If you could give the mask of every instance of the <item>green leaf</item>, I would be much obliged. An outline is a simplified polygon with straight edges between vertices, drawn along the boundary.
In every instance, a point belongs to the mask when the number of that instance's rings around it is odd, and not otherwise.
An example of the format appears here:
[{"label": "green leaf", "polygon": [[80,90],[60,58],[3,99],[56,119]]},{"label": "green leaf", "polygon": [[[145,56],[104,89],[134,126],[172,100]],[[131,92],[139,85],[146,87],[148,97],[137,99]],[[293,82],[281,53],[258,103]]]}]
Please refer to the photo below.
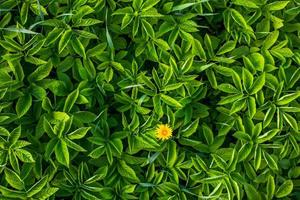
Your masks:
[{"label": "green leaf", "polygon": [[0,136],[9,136],[10,135],[9,131],[5,128],[4,127],[0,127]]},{"label": "green leaf", "polygon": [[253,83],[253,76],[249,70],[245,68],[244,67],[242,73],[243,81],[243,85],[245,90],[248,91],[249,91]]},{"label": "green leaf", "polygon": [[13,152],[15,151],[11,151],[10,153],[9,151],[8,159],[9,157],[9,162],[15,172],[16,171],[18,173],[20,173],[20,168],[18,160],[15,153]]},{"label": "green leaf", "polygon": [[67,167],[69,167],[69,153],[67,145],[65,141],[63,140],[59,140],[56,145],[55,148],[55,153],[57,161],[62,164],[66,166]]},{"label": "green leaf", "polygon": [[23,190],[24,188],[24,183],[23,181],[18,174],[11,170],[7,168],[4,171],[5,175],[5,179],[10,186],[18,190]]},{"label": "green leaf", "polygon": [[65,102],[63,110],[65,112],[70,112],[77,99],[79,95],[79,91],[80,90],[76,89],[68,95]]},{"label": "green leaf", "polygon": [[231,74],[234,84],[238,90],[242,91],[243,90],[241,81],[240,76],[240,75],[233,70],[232,71],[230,70],[226,70],[226,74],[227,73]]},{"label": "green leaf", "polygon": [[[143,20],[142,23],[144,29],[147,34],[152,38],[154,38],[155,37],[155,33],[153,28],[152,27],[150,23],[145,20]],[[149,42],[148,44],[150,44]]]},{"label": "green leaf", "polygon": [[[98,36],[95,34],[88,31],[80,30],[75,30],[75,32],[79,37],[89,39],[98,39]],[[79,50],[78,51],[82,51],[84,50],[79,49],[78,48],[81,48],[83,47],[79,44],[81,43],[80,40],[78,45],[75,41],[75,46],[74,45],[74,41],[73,44],[73,50],[74,48],[74,47],[77,48],[77,49],[75,50],[77,53],[77,50],[78,49]],[[80,54],[80,52],[79,52],[78,53],[79,55],[84,54],[83,53],[83,52]],[[72,40],[71,41],[72,43]]]},{"label": "green leaf", "polygon": [[155,112],[157,113],[160,118],[163,114],[163,112],[160,99],[159,95],[155,95],[153,98],[153,104]]},{"label": "green leaf", "polygon": [[241,99],[243,96],[243,94],[233,94],[235,95],[230,95],[223,98],[218,102],[218,105],[223,105],[228,104],[233,102],[237,102],[236,101]]},{"label": "green leaf", "polygon": [[248,105],[249,117],[252,119],[256,113],[256,102],[254,97],[249,97],[247,101]]},{"label": "green leaf", "polygon": [[12,32],[17,33],[32,34],[34,35],[37,34],[39,33],[23,28],[1,28],[1,29]]},{"label": "green leaf", "polygon": [[158,3],[159,3],[160,0],[146,0],[143,4],[141,8],[143,11],[146,11],[150,9]]},{"label": "green leaf", "polygon": [[26,95],[20,97],[17,102],[16,107],[16,112],[19,118],[20,118],[28,112],[32,104],[32,99],[31,95],[26,94]]},{"label": "green leaf", "polygon": [[260,71],[264,71],[265,60],[264,56],[259,53],[252,53],[249,57],[252,63],[256,70]]},{"label": "green leaf", "polygon": [[244,131],[238,131],[236,132],[232,135],[240,140],[242,140],[250,142],[251,140],[250,134],[249,136],[248,134],[243,132]]},{"label": "green leaf", "polygon": [[[175,6],[172,8],[172,11],[179,11],[190,7],[198,4],[201,3],[201,2],[197,3],[199,2],[196,2],[192,3],[186,3]],[[201,1],[203,2],[205,1]]]},{"label": "green leaf", "polygon": [[226,175],[221,175],[217,176],[214,176],[206,178],[204,178],[200,180],[199,181],[199,182],[208,183],[213,183],[222,181],[225,176]]},{"label": "green leaf", "polygon": [[284,113],[283,116],[286,122],[297,132],[298,130],[298,125],[296,119],[290,115],[286,113]]},{"label": "green leaf", "polygon": [[262,153],[262,149],[258,146],[260,145],[256,145],[254,155],[254,166],[256,171],[260,168],[261,164]]},{"label": "green leaf", "polygon": [[206,54],[200,41],[196,39],[194,39],[193,42],[192,50],[193,54],[199,56],[201,59],[206,60]]},{"label": "green leaf", "polygon": [[123,150],[123,144],[121,140],[119,139],[112,139],[112,141],[111,139],[109,143],[111,146],[113,151],[118,154],[121,155]]},{"label": "green leaf", "polygon": [[228,41],[222,46],[221,46],[217,53],[217,55],[221,55],[228,52],[232,51],[235,47],[236,46],[236,42],[234,41]]},{"label": "green leaf", "polygon": [[47,119],[45,117],[43,120],[43,128],[45,132],[50,136],[48,137],[54,137],[56,134],[53,129],[51,125]]},{"label": "green leaf", "polygon": [[155,42],[158,47],[165,51],[171,50],[170,49],[170,48],[169,44],[165,41],[161,39],[155,39]]},{"label": "green leaf", "polygon": [[3,186],[0,186],[0,191],[4,197],[8,197],[3,199],[12,198],[23,199],[26,194],[26,193],[22,191],[12,190],[7,188]]},{"label": "green leaf", "polygon": [[203,124],[202,128],[205,139],[207,143],[207,144],[211,145],[214,141],[214,136],[212,131],[210,127],[209,127],[205,124]]},{"label": "green leaf", "polygon": [[91,177],[84,182],[86,184],[90,184],[98,181],[106,177],[106,175],[108,171],[108,167],[106,166],[104,166],[97,170],[97,172]]},{"label": "green leaf", "polygon": [[275,136],[276,136],[276,134],[281,130],[275,129],[268,131],[262,135],[257,138],[257,143],[263,143],[270,140]]},{"label": "green leaf", "polygon": [[27,54],[30,55],[34,55],[38,53],[41,49],[45,42],[45,40],[43,39],[41,40],[40,40],[33,45],[31,49],[28,50]]},{"label": "green leaf", "polygon": [[133,0],[133,4],[132,5],[134,9],[135,10],[139,10],[140,9],[143,2],[143,0]]},{"label": "green leaf", "polygon": [[92,57],[101,55],[103,53],[107,46],[107,43],[101,43],[88,50],[87,51],[86,53],[87,57]]},{"label": "green leaf", "polygon": [[297,92],[285,95],[280,98],[276,101],[276,104],[280,106],[285,105],[291,102],[299,97],[300,97],[300,93],[299,91]]},{"label": "green leaf", "polygon": [[177,159],[176,142],[172,141],[171,140],[168,146],[167,162],[168,166],[169,167],[173,167]]},{"label": "green leaf", "polygon": [[213,154],[212,156],[214,160],[218,166],[219,167],[223,170],[225,170],[225,169],[227,166],[226,162],[222,157],[217,154]]},{"label": "green leaf", "polygon": [[131,22],[133,20],[133,16],[128,14],[124,14],[126,15],[124,16],[122,22],[121,29],[125,29]]},{"label": "green leaf", "polygon": [[277,1],[273,2],[267,5],[267,7],[270,11],[274,11],[281,10],[285,8],[289,2],[290,1]]},{"label": "green leaf", "polygon": [[90,123],[94,122],[97,118],[97,114],[96,116],[94,113],[87,111],[81,111],[77,112],[73,114],[74,118],[75,118],[82,122],[83,123]]},{"label": "green leaf", "polygon": [[255,94],[262,89],[265,84],[265,73],[264,73],[256,79],[251,87],[250,92],[250,94]]},{"label": "green leaf", "polygon": [[175,84],[170,84],[165,86],[165,87],[161,90],[165,92],[175,90],[181,87],[182,85],[183,87],[183,83],[173,83]]},{"label": "green leaf", "polygon": [[259,8],[256,4],[255,2],[246,0],[234,0],[233,3],[237,5],[240,5],[245,7],[254,8]]},{"label": "green leaf", "polygon": [[24,24],[27,22],[28,17],[29,3],[25,2],[22,4],[20,15],[21,23]]},{"label": "green leaf", "polygon": [[113,154],[111,149],[111,145],[106,145],[106,154],[107,160],[110,165],[112,165],[113,161]]},{"label": "green leaf", "polygon": [[300,78],[300,68],[297,69],[297,71],[296,69],[290,79],[288,86],[288,88],[292,88],[297,82]]},{"label": "green leaf", "polygon": [[10,144],[11,145],[16,144],[16,143],[20,137],[21,135],[21,125],[19,126],[13,130],[10,134],[8,141]]},{"label": "green leaf", "polygon": [[260,194],[259,194],[257,189],[252,185],[248,184],[245,184],[244,186],[246,194],[248,198],[249,199],[253,199],[260,200],[261,198]]},{"label": "green leaf", "polygon": [[160,96],[163,102],[167,103],[166,104],[171,106],[180,108],[183,107],[181,103],[178,102],[178,101],[171,97],[163,94],[160,94]]},{"label": "green leaf", "polygon": [[232,105],[231,109],[230,110],[230,115],[231,115],[243,109],[246,103],[246,99],[240,99],[242,100],[235,101]]},{"label": "green leaf", "polygon": [[295,167],[291,169],[290,169],[288,174],[289,178],[296,178],[300,176],[300,167],[298,166],[296,167]]},{"label": "green leaf", "polygon": [[85,49],[83,45],[80,40],[76,37],[75,36],[72,40],[71,38],[71,44],[75,52],[79,55],[85,59],[86,57]]},{"label": "green leaf", "polygon": [[194,59],[193,55],[192,57],[190,57],[185,61],[184,62],[181,67],[182,73],[187,73],[191,68],[193,64]]},{"label": "green leaf", "polygon": [[68,44],[72,36],[72,30],[70,29],[67,30],[66,29],[62,36],[59,42],[58,48],[58,52],[61,53],[65,48]]},{"label": "green leaf", "polygon": [[77,27],[82,27],[82,26],[86,27],[94,25],[101,23],[102,23],[102,21],[97,19],[89,18],[85,19],[78,20],[74,26]]},{"label": "green leaf", "polygon": [[45,46],[48,46],[56,42],[58,39],[63,33],[64,32],[62,28],[59,28],[55,27],[54,29],[49,32],[45,40]]},{"label": "green leaf", "polygon": [[247,28],[248,26],[246,21],[242,15],[236,10],[235,9],[231,9],[231,15],[235,22],[244,28]]},{"label": "green leaf", "polygon": [[123,15],[133,13],[133,9],[130,7],[123,7],[125,8],[121,8],[117,10],[112,14],[114,15]]},{"label": "green leaf", "polygon": [[59,188],[51,187],[47,187],[49,188],[42,189],[39,193],[34,196],[37,197],[40,199],[45,200],[52,196],[59,190]]},{"label": "green leaf", "polygon": [[78,152],[86,152],[86,149],[85,149],[71,140],[67,138],[64,138],[65,143],[66,141],[67,146],[74,150]]},{"label": "green leaf", "polygon": [[292,192],[293,188],[293,181],[291,180],[285,180],[283,184],[277,189],[275,196],[278,198],[282,198],[288,195]]},{"label": "green leaf", "polygon": [[23,162],[29,163],[34,162],[35,162],[35,161],[32,156],[31,153],[23,149],[16,149],[15,152],[16,156]]},{"label": "green leaf", "polygon": [[112,67],[113,67],[118,71],[123,72],[124,70],[124,68],[121,63],[115,62],[111,62]]},{"label": "green leaf", "polygon": [[265,159],[265,160],[270,168],[273,170],[277,171],[278,169],[277,163],[276,162],[272,156],[265,151],[263,151],[263,155]]},{"label": "green leaf", "polygon": [[26,57],[25,56],[25,61],[32,64],[37,65],[43,65],[47,64],[47,61],[40,59],[36,57],[30,56],[30,55]]},{"label": "green leaf", "polygon": [[44,64],[40,66],[33,72],[28,76],[28,80],[31,82],[34,82],[42,80],[48,76],[49,76],[50,73],[52,69],[52,63],[50,62],[46,63],[48,64]]},{"label": "green leaf", "polygon": [[0,41],[0,45],[8,51],[12,52],[16,52],[21,51],[23,50],[21,46],[20,48],[20,45],[16,42],[14,40],[6,39],[7,40],[2,40]]},{"label": "green leaf", "polygon": [[218,89],[224,92],[229,93],[239,93],[241,92],[232,85],[227,83],[223,83],[219,85],[218,84]]},{"label": "green leaf", "polygon": [[214,57],[214,53],[211,40],[209,35],[207,34],[205,34],[204,38],[204,42],[205,46],[208,51],[208,55],[211,57]]},{"label": "green leaf", "polygon": [[216,77],[214,72],[212,72],[214,71],[209,69],[205,71],[206,73],[206,75],[211,85],[214,89],[217,88],[218,85]]},{"label": "green leaf", "polygon": [[94,195],[90,192],[88,192],[85,190],[83,190],[83,192],[82,190],[80,195],[85,199],[93,200],[97,200],[98,198],[98,197]]},{"label": "green leaf", "polygon": [[292,112],[293,113],[300,112],[300,108],[296,107],[288,107],[282,106],[284,107],[280,107],[280,110],[284,112]]},{"label": "green leaf", "polygon": [[272,47],[275,43],[277,41],[279,34],[279,32],[280,31],[276,30],[274,31],[267,36],[263,43],[262,49],[268,49]]},{"label": "green leaf", "polygon": [[276,111],[276,106],[273,104],[272,104],[266,113],[263,121],[263,128],[265,128],[269,125],[273,118]]},{"label": "green leaf", "polygon": [[248,57],[243,56],[243,62],[245,66],[249,71],[253,72],[257,71],[256,70],[251,61]]},{"label": "green leaf", "polygon": [[194,166],[198,171],[202,170],[207,171],[208,169],[208,168],[205,162],[197,155],[196,157],[192,158],[192,161]]},{"label": "green leaf", "polygon": [[48,160],[53,152],[54,152],[55,147],[58,141],[58,139],[56,138],[52,138],[47,144],[45,150],[45,156],[46,160]]},{"label": "green leaf", "polygon": [[173,68],[169,66],[168,65],[167,70],[163,77],[162,81],[163,85],[167,85],[172,77],[173,73]]},{"label": "green leaf", "polygon": [[119,173],[120,173],[120,175],[129,180],[133,182],[138,182],[140,181],[138,177],[136,175],[135,171],[128,165],[127,164],[125,161],[121,160],[120,160],[117,168]]},{"label": "green leaf", "polygon": [[46,184],[47,184],[48,180],[48,176],[45,176],[43,177],[36,183],[30,188],[28,189],[27,193],[27,197],[31,197],[41,191]]},{"label": "green leaf", "polygon": [[275,189],[275,182],[273,176],[270,175],[268,178],[267,183],[267,197],[268,199],[272,199],[274,195]]},{"label": "green leaf", "polygon": [[246,159],[250,153],[252,149],[253,145],[250,143],[245,143],[240,149],[238,152],[238,161],[242,161]]},{"label": "green leaf", "polygon": [[82,127],[68,134],[68,138],[72,140],[75,139],[79,139],[83,138],[90,129],[90,127]]},{"label": "green leaf", "polygon": [[194,121],[188,126],[181,131],[181,135],[185,137],[188,137],[195,133],[198,127],[199,121],[199,119],[197,119]]},{"label": "green leaf", "polygon": [[95,159],[99,158],[99,157],[105,153],[105,149],[104,146],[100,146],[92,150],[89,154],[89,156]]}]

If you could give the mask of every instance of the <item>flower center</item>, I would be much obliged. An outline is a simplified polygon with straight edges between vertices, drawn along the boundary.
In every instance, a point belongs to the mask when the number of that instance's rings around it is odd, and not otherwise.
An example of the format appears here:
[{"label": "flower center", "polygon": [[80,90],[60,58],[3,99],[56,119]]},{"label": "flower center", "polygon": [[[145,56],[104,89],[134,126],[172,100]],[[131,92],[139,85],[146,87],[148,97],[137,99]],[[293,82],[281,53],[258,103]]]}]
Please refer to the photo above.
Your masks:
[{"label": "flower center", "polygon": [[168,132],[166,131],[168,130],[162,130],[162,135],[166,136]]}]

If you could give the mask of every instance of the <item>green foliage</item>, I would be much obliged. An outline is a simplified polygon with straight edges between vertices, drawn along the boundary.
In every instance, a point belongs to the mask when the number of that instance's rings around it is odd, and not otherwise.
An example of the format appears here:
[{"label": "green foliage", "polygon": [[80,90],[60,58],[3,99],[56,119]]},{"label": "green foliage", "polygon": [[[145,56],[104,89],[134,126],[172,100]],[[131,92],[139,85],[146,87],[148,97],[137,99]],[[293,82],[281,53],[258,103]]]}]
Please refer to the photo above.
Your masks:
[{"label": "green foliage", "polygon": [[[300,199],[300,149],[299,145],[300,137],[300,0],[279,1],[275,0],[71,0],[0,0],[0,199],[10,200],[17,199],[39,200],[48,199],[108,199],[174,200],[197,199]],[[159,124],[167,124],[172,130],[172,137],[167,140],[158,140],[156,130]]]}]

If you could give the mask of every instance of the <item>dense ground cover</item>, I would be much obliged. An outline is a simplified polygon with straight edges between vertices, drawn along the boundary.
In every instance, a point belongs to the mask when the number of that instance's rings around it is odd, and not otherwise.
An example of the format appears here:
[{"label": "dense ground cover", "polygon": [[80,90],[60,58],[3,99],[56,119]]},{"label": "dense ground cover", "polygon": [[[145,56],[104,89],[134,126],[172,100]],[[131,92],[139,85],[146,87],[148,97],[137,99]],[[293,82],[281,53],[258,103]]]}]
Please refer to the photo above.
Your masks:
[{"label": "dense ground cover", "polygon": [[0,199],[110,199],[255,199],[300,199],[299,135],[300,107],[299,101],[300,93],[300,0],[279,1],[269,0],[58,0],[0,0]]}]

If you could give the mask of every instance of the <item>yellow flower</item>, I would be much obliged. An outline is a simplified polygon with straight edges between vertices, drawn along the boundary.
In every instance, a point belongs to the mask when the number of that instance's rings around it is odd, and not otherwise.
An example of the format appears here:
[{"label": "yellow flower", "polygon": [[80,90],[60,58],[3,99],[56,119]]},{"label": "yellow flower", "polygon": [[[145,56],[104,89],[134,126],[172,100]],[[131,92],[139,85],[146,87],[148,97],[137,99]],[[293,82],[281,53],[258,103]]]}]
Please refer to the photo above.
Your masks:
[{"label": "yellow flower", "polygon": [[156,136],[158,139],[165,140],[169,139],[172,135],[172,130],[169,126],[168,124],[161,124],[160,126],[159,124],[156,130]]}]

